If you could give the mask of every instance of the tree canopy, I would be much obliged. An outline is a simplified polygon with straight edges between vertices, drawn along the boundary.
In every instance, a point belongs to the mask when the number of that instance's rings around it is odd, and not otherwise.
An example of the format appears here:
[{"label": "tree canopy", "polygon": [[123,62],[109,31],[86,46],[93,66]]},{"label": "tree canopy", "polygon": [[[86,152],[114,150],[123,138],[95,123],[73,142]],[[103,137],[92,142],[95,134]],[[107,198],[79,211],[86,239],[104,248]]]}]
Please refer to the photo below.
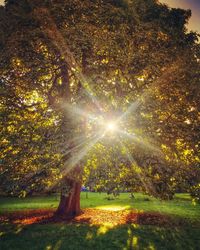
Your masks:
[{"label": "tree canopy", "polygon": [[[1,159],[0,172],[1,188],[8,193],[24,195],[44,190],[59,189],[69,192],[69,188],[63,185],[63,179],[67,176],[73,179],[84,177],[84,182],[97,190],[115,192],[123,187],[132,190],[139,190],[161,198],[172,198],[175,191],[179,189],[190,190],[194,196],[199,196],[199,134],[199,102],[200,98],[199,77],[199,51],[198,34],[187,31],[186,26],[192,11],[179,9],[171,9],[155,0],[116,1],[83,0],[51,1],[9,0],[0,9],[0,76],[1,100],[0,104],[1,120]],[[117,123],[116,131],[111,131],[105,126],[110,121]],[[77,166],[81,169],[78,173],[73,171]]]}]

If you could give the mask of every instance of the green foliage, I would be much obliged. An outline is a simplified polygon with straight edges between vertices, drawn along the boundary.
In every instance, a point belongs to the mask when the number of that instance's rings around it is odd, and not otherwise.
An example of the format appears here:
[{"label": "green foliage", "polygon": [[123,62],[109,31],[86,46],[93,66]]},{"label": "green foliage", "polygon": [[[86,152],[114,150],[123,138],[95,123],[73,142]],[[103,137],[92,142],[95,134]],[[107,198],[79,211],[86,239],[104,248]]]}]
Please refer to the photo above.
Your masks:
[{"label": "green foliage", "polygon": [[190,192],[191,192],[191,196],[194,198],[194,202],[200,202],[200,184],[199,184],[195,186],[192,186]]},{"label": "green foliage", "polygon": [[[199,86],[199,46],[197,42],[198,34],[186,33],[186,25],[191,12],[179,9],[170,9],[154,0],[143,1],[91,1],[87,0],[43,1],[9,0],[0,10],[0,78],[1,101],[0,105],[1,151],[0,175],[1,189],[8,193],[24,195],[45,190],[60,188],[60,180],[70,172],[72,158],[79,158],[83,149],[78,150],[84,137],[86,141],[96,134],[95,128],[90,128],[85,118],[72,112],[76,107],[80,107],[87,113],[118,116],[126,112],[132,103],[139,103],[135,112],[130,111],[121,128],[135,135],[139,140],[128,140],[120,138],[126,149],[114,138],[100,140],[97,146],[90,151],[83,160],[76,162],[85,167],[85,181],[96,189],[116,193],[121,189],[139,190],[162,199],[171,199],[176,189],[182,185],[188,190],[199,183],[197,178],[193,182],[187,178],[199,169],[199,142],[198,109],[200,97]],[[101,111],[95,103],[95,97],[100,101]],[[108,141],[117,142],[109,145]]]}]

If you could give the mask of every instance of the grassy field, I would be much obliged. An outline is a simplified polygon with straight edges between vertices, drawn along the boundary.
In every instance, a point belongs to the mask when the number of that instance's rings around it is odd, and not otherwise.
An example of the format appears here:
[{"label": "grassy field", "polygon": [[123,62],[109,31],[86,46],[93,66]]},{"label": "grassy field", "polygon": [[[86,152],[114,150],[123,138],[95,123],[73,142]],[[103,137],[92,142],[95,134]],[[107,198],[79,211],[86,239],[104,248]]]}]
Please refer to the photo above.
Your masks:
[{"label": "grassy field", "polygon": [[[45,250],[72,249],[76,250],[81,249],[92,249],[96,250],[111,249],[148,249],[152,250],[163,249],[177,249],[196,250],[200,249],[200,205],[193,204],[188,194],[177,194],[174,200],[170,201],[161,201],[139,194],[135,194],[135,199],[131,200],[128,193],[121,194],[120,197],[114,200],[107,200],[105,194],[89,193],[87,200],[85,193],[81,193],[81,204],[82,208],[94,208],[98,210],[117,211],[127,209],[133,210],[136,212],[155,212],[164,215],[169,215],[176,220],[177,218],[185,222],[175,226],[167,226],[131,224],[118,225],[113,227],[105,224],[99,225],[95,225],[84,223],[60,223],[38,224],[28,225],[12,224],[3,220],[0,226],[0,249],[4,250],[11,249],[41,249]],[[56,195],[51,197],[37,197],[21,199],[13,198],[0,198],[0,213],[10,212],[35,209],[47,209],[56,208],[59,199]]]},{"label": "grassy field", "polygon": [[[173,200],[169,201],[161,201],[151,197],[146,196],[142,194],[138,193],[135,194],[135,199],[130,199],[130,194],[126,193],[119,194],[121,195],[113,200],[108,200],[106,194],[90,193],[88,195],[88,200],[86,197],[86,193],[81,192],[81,207],[84,208],[93,207],[91,208],[107,209],[111,209],[115,210],[120,209],[136,209],[140,211],[145,211],[158,212],[195,220],[200,218],[200,205],[196,204],[193,204],[189,195],[190,194],[177,194]],[[7,212],[11,212],[19,210],[51,208],[57,208],[59,200],[59,196],[51,196],[49,197],[44,197],[18,198],[0,198],[0,213]],[[148,197],[149,201],[146,200]]]}]

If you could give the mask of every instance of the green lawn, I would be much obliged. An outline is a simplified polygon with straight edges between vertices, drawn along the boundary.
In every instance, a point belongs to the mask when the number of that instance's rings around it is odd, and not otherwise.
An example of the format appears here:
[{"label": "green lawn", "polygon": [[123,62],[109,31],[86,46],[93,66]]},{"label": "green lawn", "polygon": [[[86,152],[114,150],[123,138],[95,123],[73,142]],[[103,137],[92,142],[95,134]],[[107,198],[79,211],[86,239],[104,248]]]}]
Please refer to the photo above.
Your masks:
[{"label": "green lawn", "polygon": [[[127,193],[122,193],[119,197],[114,200],[106,200],[107,195],[103,193],[102,194],[94,193],[88,193],[88,200],[85,193],[81,193],[81,207],[86,208],[90,207],[103,209],[116,208],[136,209],[140,211],[145,211],[158,212],[195,220],[200,218],[200,204],[193,204],[189,194],[177,194],[174,200],[170,201],[160,201],[154,198],[149,197],[142,194],[138,193],[135,194],[135,199],[129,199],[130,195]],[[59,200],[59,196],[52,196],[48,197],[44,197],[18,198],[0,198],[0,213],[5,212],[12,212],[18,210],[34,209],[51,208],[56,208],[58,204]],[[149,201],[144,200],[148,197]]]},{"label": "green lawn", "polygon": [[12,249],[14,250],[31,249],[35,250],[54,249],[56,250],[61,249],[65,250],[72,249],[76,250],[81,249],[85,250],[92,249],[90,250],[125,249],[141,249],[158,250],[163,249],[198,250],[200,245],[199,234],[200,230],[196,228],[163,228],[152,226],[141,226],[135,227],[131,225],[127,225],[119,226],[109,230],[105,233],[101,233],[100,227],[81,224],[82,225],[77,225],[73,224],[69,225],[50,224],[48,225],[34,225],[21,228],[9,228],[4,227],[4,231],[10,229],[9,233],[6,234],[0,238],[0,245],[2,250]]},{"label": "green lawn", "polygon": [[[150,211],[159,212],[163,214],[168,214],[188,221],[188,223],[176,227],[162,226],[162,227],[146,225],[136,225],[132,224],[122,225],[111,228],[105,225],[99,226],[95,226],[87,224],[72,224],[58,223],[30,225],[25,226],[19,225],[14,225],[4,222],[0,226],[0,249],[4,250],[19,249],[51,250],[66,249],[72,249],[76,250],[81,249],[85,250],[92,249],[96,250],[113,249],[147,249],[151,250],[170,249],[177,249],[196,250],[200,249],[200,229],[199,225],[200,219],[200,205],[193,205],[189,195],[185,194],[177,194],[173,201],[159,201],[151,197],[149,201],[145,200],[146,196],[137,193],[134,200],[130,199],[127,193],[119,195],[121,196],[114,200],[107,200],[105,194],[89,193],[89,198],[86,200],[85,193],[81,193],[81,204],[83,208],[93,207],[93,208],[113,210],[118,209],[136,209],[140,211]],[[21,199],[13,198],[0,198],[0,213],[10,212],[29,209],[56,208],[58,201],[58,197],[53,196],[51,197],[38,197]]]}]

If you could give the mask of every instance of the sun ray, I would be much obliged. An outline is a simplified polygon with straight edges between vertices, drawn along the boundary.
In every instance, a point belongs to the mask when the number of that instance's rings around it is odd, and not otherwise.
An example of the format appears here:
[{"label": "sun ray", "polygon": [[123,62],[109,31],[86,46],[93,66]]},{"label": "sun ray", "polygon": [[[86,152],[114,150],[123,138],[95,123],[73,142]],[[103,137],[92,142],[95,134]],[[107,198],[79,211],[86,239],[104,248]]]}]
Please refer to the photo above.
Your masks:
[{"label": "sun ray", "polygon": [[[147,191],[155,191],[153,187],[152,183],[151,183],[147,180],[148,179],[143,177],[146,177],[145,176],[143,172],[140,173],[136,172],[137,175]],[[129,150],[121,140],[119,140],[120,144],[124,147],[125,147],[126,151],[125,153],[127,158],[131,164],[138,166],[137,162],[136,161],[133,157]],[[143,178],[145,179],[145,180],[144,182]]]},{"label": "sun ray", "polygon": [[65,144],[67,148],[69,144],[74,144],[79,143],[84,139],[87,137],[84,135],[82,135],[76,136],[70,139],[65,136],[64,138],[64,134],[59,134],[61,135],[58,135],[52,138],[55,140],[53,141],[57,140],[60,142],[52,144],[52,146],[56,147],[60,148],[58,147],[63,147]]},{"label": "sun ray", "polygon": [[[64,143],[61,143],[59,146],[62,148],[57,148],[56,152],[60,153],[62,158],[71,153],[75,151],[83,145],[87,144],[89,142],[94,138],[95,138],[96,135],[94,135],[87,138],[84,136],[81,137],[83,138],[80,142],[79,140],[79,144],[76,143],[75,146],[69,149],[69,146],[73,144],[75,142],[73,141],[72,141],[65,146]],[[51,164],[52,164],[58,160],[56,159],[55,159],[51,161],[45,164],[44,163],[43,169],[44,169],[50,165]],[[56,147],[55,144],[54,147]]]},{"label": "sun ray", "polygon": [[[89,85],[90,81],[83,73],[82,68],[76,60],[68,45],[67,44],[65,39],[62,34],[57,27],[50,13],[47,8],[36,8],[34,11],[35,17],[38,21],[39,20],[42,26],[42,29],[45,35],[49,37],[60,52],[68,66],[79,81],[83,89],[87,96],[88,96],[98,109],[100,111],[103,109],[92,91],[91,87]],[[45,16],[46,17],[46,21],[45,23],[43,17]]]},{"label": "sun ray", "polygon": [[86,118],[90,120],[95,120],[96,118],[96,116],[94,114],[90,113],[87,111],[80,108],[76,105],[72,105],[67,103],[61,105],[66,109],[66,110],[72,114],[80,115],[81,116]]},{"label": "sun ray", "polygon": [[97,136],[95,135],[91,136],[90,138],[86,138],[81,142],[77,145],[76,145],[73,147],[64,152],[65,153],[61,156],[63,157],[70,153],[75,152],[76,152],[77,148],[78,149],[83,145],[87,145],[88,141],[89,142]]},{"label": "sun ray", "polygon": [[143,101],[144,100],[150,97],[150,94],[155,92],[155,88],[159,88],[163,85],[161,83],[166,81],[167,80],[169,75],[173,75],[173,71],[174,73],[179,64],[180,59],[176,59],[175,61],[171,63],[165,71],[154,81],[148,84],[141,94],[136,101],[132,103],[124,113],[119,117],[118,121],[124,120],[124,118],[136,111]]},{"label": "sun ray", "polygon": [[79,151],[73,154],[73,156],[64,164],[62,173],[65,174],[69,173],[84,157],[89,151],[103,136],[102,134],[98,134],[100,135],[96,135],[94,139],[82,149]]},{"label": "sun ray", "polygon": [[131,104],[125,112],[118,118],[117,122],[119,122],[123,120],[129,115],[133,112],[135,112],[137,109],[141,104],[142,103],[141,100],[137,99],[139,100],[137,100]]},{"label": "sun ray", "polygon": [[[89,142],[88,143],[85,147],[73,154],[73,156],[69,158],[69,160],[65,162],[62,168],[61,167],[61,172],[62,176],[66,176],[72,169],[76,167],[79,162],[84,158],[91,149],[103,136],[103,135],[99,133],[98,135],[95,135],[95,138]],[[50,190],[57,185],[57,183],[61,180],[57,179],[59,180],[55,181],[51,187],[47,187],[46,190]],[[49,162],[48,164],[50,164]]]},{"label": "sun ray", "polygon": [[146,138],[139,136],[137,136],[137,135],[133,133],[134,134],[131,134],[125,131],[119,130],[118,131],[119,133],[128,138],[134,140],[134,142],[139,144],[143,147],[155,152],[161,156],[163,154],[161,150],[157,147],[154,145],[150,144]]}]

